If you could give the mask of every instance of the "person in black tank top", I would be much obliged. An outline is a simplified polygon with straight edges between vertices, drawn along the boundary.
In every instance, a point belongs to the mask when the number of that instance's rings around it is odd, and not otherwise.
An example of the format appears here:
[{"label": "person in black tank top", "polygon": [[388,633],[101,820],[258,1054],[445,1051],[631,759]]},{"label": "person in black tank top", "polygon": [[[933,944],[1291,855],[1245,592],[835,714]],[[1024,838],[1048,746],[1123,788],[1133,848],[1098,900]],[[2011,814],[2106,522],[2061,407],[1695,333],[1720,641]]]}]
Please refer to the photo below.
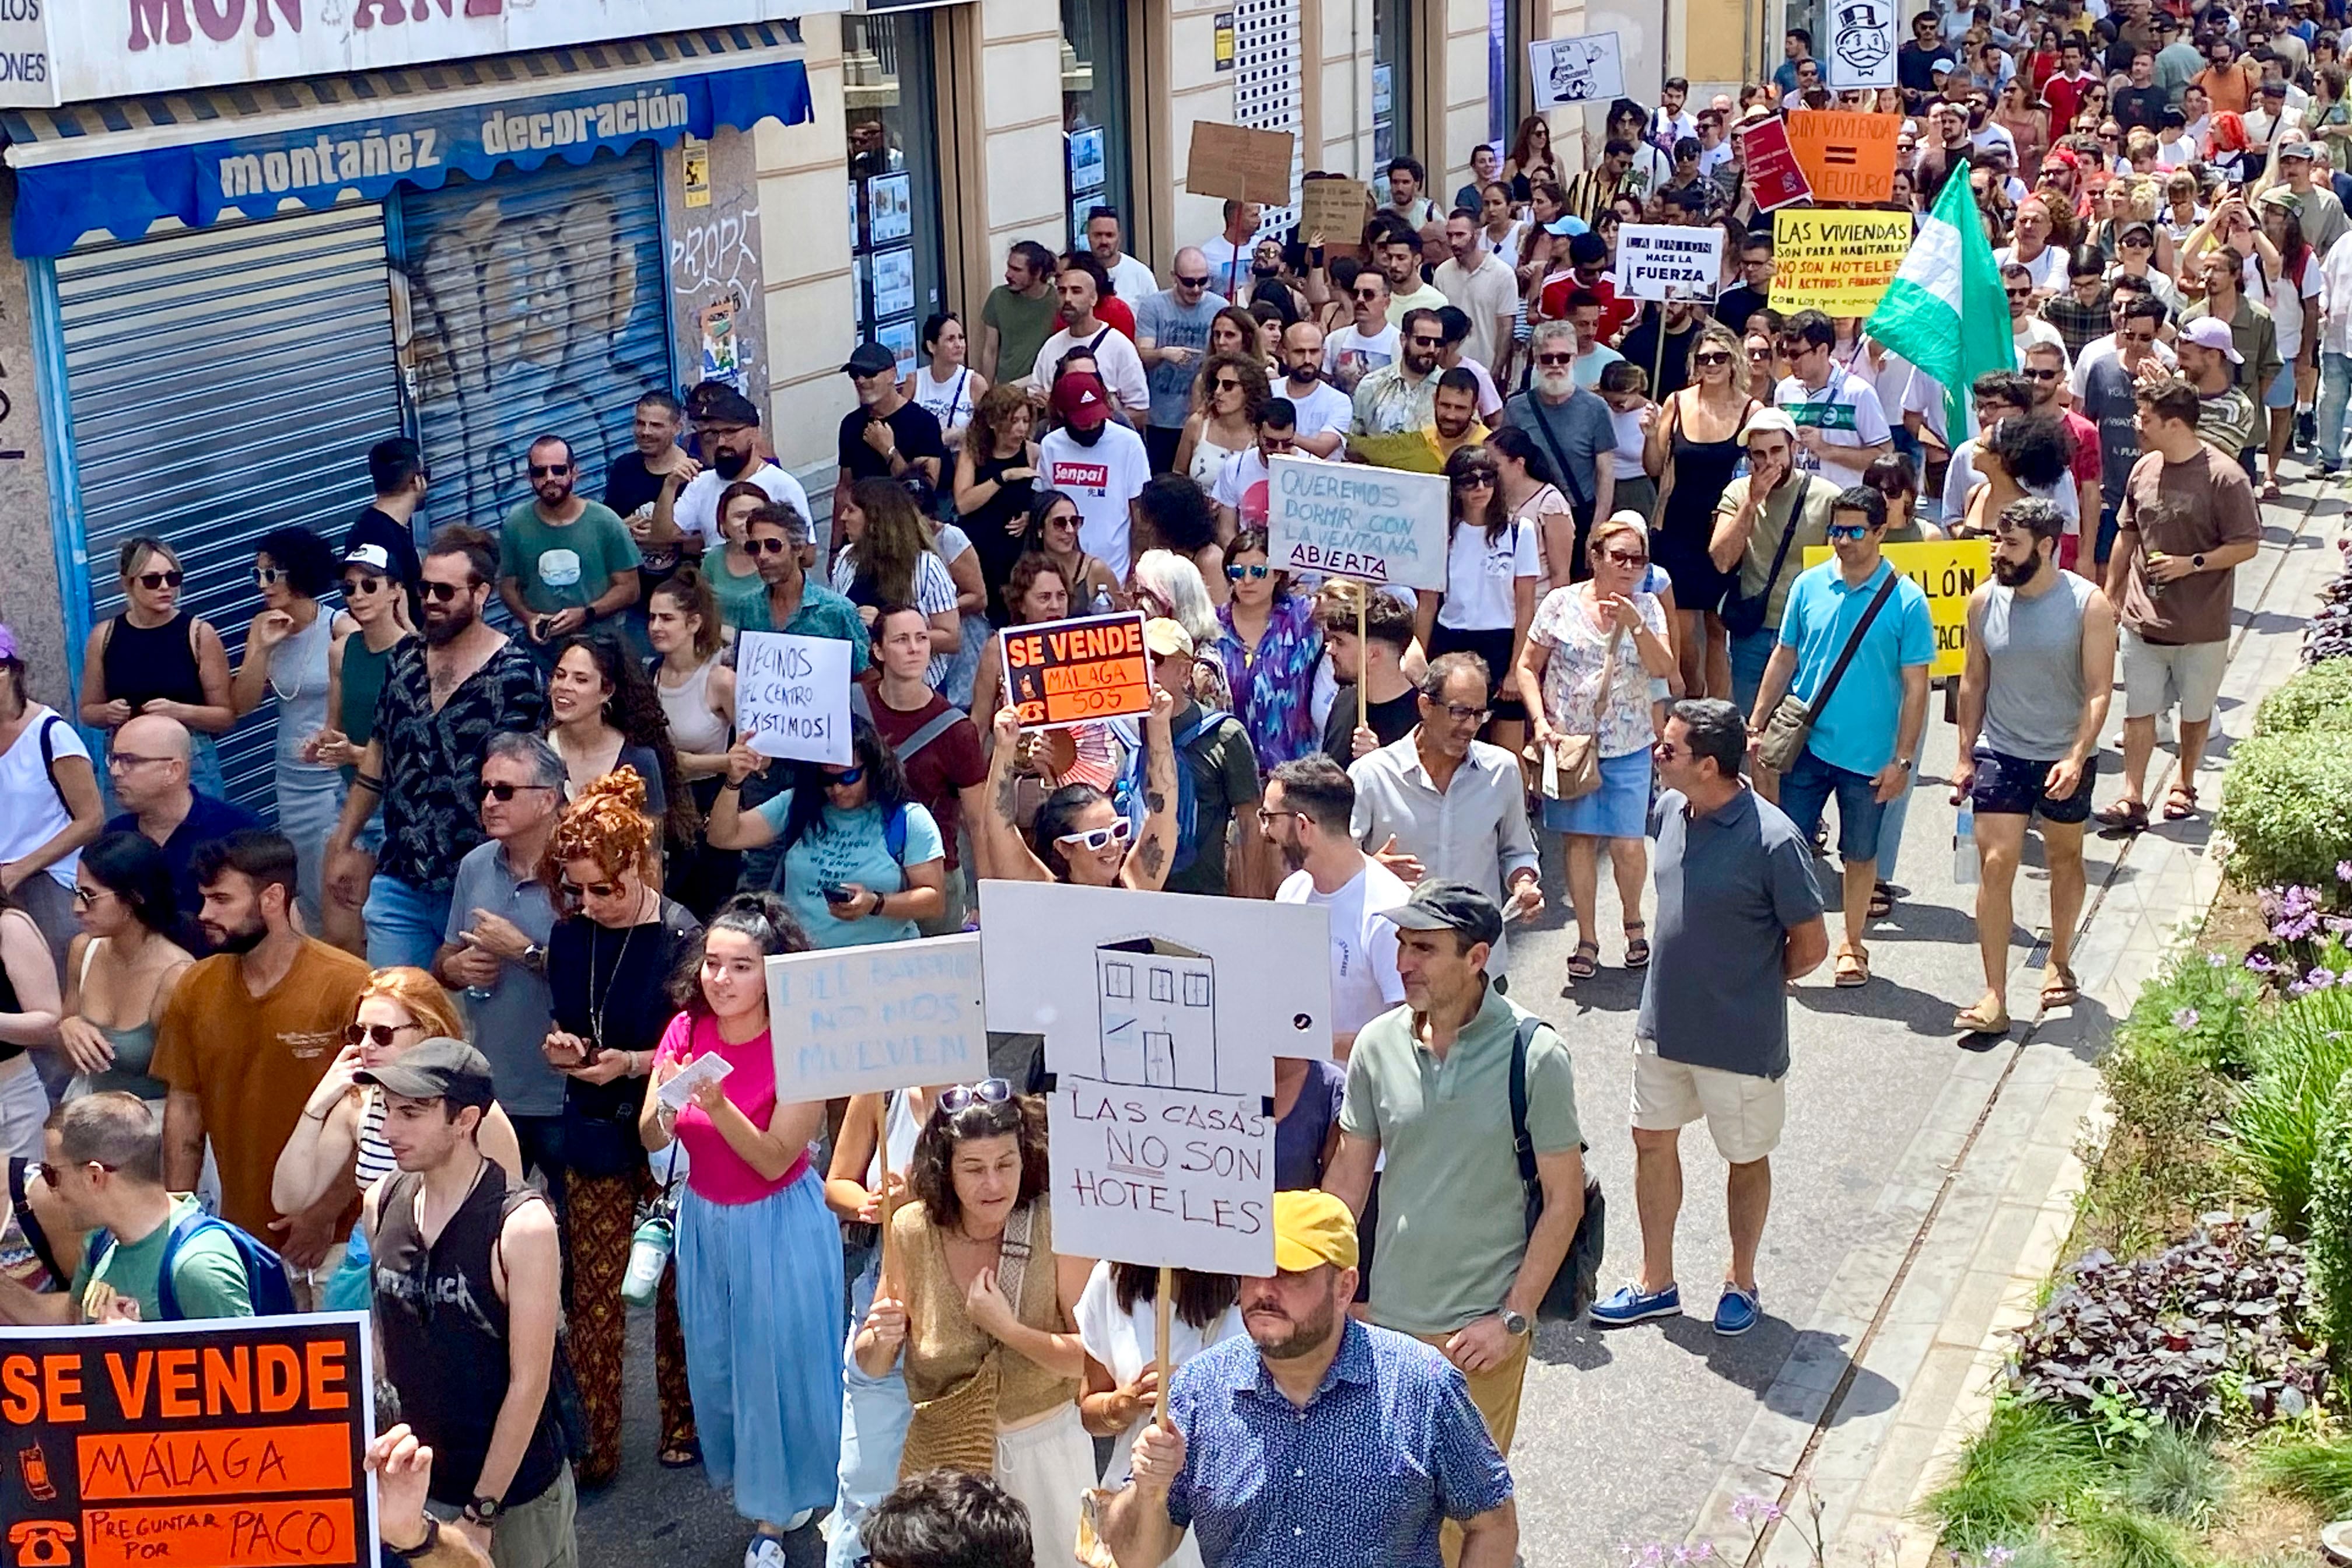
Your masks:
[{"label": "person in black tank top", "polygon": [[979,397],[953,469],[954,500],[960,522],[977,552],[989,596],[988,619],[1000,626],[1011,621],[1002,596],[1013,564],[1024,552],[1030,507],[1037,480],[1036,456],[1029,438],[1034,415],[1024,393],[1015,386],[992,386]]},{"label": "person in black tank top", "polygon": [[[209,753],[209,737],[225,733],[235,724],[227,657],[216,629],[180,605],[185,574],[176,552],[161,540],[141,535],[125,542],[119,554],[119,569],[127,603],[124,611],[94,627],[86,647],[79,707],[82,722],[112,732],[133,717],[149,711],[178,720],[196,734]],[[208,793],[221,793],[214,762],[211,774],[194,781]]]},{"label": "person in black tank top", "polygon": [[374,1305],[386,1378],[398,1396],[399,1415],[435,1452],[432,1499],[464,1510],[460,1526],[484,1550],[501,1537],[500,1559],[567,1567],[575,1560],[573,1483],[551,1397],[561,1305],[561,1266],[556,1224],[543,1199],[526,1187],[511,1186],[504,1171],[481,1152],[476,1131],[492,1100],[491,1068],[472,1047],[446,1038],[422,1042],[396,1061],[355,1075],[355,1081],[379,1087],[387,1104],[383,1134],[401,1167],[370,1192],[366,1207]]}]

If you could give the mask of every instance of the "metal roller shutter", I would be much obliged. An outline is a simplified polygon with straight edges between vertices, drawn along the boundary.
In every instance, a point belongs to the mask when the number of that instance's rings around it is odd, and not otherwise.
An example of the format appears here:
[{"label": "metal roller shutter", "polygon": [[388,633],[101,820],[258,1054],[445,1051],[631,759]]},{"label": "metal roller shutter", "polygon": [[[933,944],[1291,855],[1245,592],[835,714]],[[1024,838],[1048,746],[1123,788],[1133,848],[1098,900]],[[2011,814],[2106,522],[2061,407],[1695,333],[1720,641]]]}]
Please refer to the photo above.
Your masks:
[{"label": "metal roller shutter", "polygon": [[[1242,126],[1294,132],[1290,188],[1297,193],[1307,164],[1301,112],[1301,37],[1296,0],[1237,0],[1235,14],[1234,121]],[[1265,208],[1260,234],[1279,234],[1297,222],[1297,208],[1291,205]]]},{"label": "metal roller shutter", "polygon": [[[371,495],[365,459],[370,446],[400,429],[383,210],[373,203],[82,247],[57,260],[56,283],[94,620],[103,620],[123,608],[115,556],[124,538],[155,532],[174,543],[190,575],[182,602],[219,627],[235,663],[258,598],[249,574],[255,541],[273,527],[301,523],[335,543]],[[221,743],[230,795],[267,816],[271,812],[270,763],[276,724],[273,708],[238,725]]]},{"label": "metal roller shutter", "polygon": [[495,530],[507,510],[529,497],[526,447],[540,433],[560,434],[571,442],[578,463],[577,493],[601,499],[610,462],[632,449],[633,406],[638,395],[672,387],[655,149],[643,146],[622,157],[602,153],[583,166],[553,161],[536,171],[477,182],[457,174],[437,190],[402,189],[395,221],[395,263],[405,282],[409,321],[402,355],[403,377],[432,477],[425,513],[433,526],[458,521]]}]

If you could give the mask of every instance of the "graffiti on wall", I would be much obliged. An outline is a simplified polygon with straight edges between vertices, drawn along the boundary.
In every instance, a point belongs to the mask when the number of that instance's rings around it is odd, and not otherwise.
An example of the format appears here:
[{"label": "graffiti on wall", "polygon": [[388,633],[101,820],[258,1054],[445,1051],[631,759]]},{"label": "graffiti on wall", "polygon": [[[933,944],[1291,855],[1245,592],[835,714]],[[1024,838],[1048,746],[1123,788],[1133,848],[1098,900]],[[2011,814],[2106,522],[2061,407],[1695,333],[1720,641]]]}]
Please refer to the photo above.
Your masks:
[{"label": "graffiti on wall", "polygon": [[523,494],[525,450],[536,434],[554,431],[573,443],[579,492],[600,494],[609,463],[629,448],[630,406],[638,392],[667,384],[667,367],[646,352],[660,342],[635,317],[656,304],[641,294],[642,240],[627,233],[614,200],[593,194],[551,209],[488,195],[453,221],[441,222],[394,273],[394,325],[402,375],[433,469],[432,510],[436,520],[489,523]]},{"label": "graffiti on wall", "polygon": [[762,258],[756,168],[750,135],[721,128],[709,142],[693,139],[664,153],[662,188],[667,233],[672,353],[682,386],[710,379],[727,382],[757,401],[764,399],[771,379],[761,313]]}]

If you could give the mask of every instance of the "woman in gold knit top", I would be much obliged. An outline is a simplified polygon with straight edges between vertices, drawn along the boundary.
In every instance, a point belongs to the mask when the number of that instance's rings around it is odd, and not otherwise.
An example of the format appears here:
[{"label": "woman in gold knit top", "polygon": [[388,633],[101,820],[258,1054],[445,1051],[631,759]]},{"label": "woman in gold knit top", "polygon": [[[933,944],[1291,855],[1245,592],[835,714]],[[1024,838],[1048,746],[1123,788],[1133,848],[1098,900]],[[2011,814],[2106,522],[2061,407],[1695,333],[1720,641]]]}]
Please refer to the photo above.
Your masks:
[{"label": "woman in gold knit top", "polygon": [[879,1377],[899,1360],[914,1412],[901,1459],[901,1477],[943,1464],[990,1475],[1029,1509],[1037,1542],[1068,1544],[1076,1541],[1080,1494],[1094,1484],[1092,1447],[1076,1409],[1086,1355],[1075,1327],[1075,1307],[1091,1271],[1091,1259],[1055,1257],[1049,1208],[1045,1114],[1042,1101],[1015,1095],[1003,1079],[942,1089],[918,1140],[908,1180],[914,1199],[893,1215],[887,1274],[852,1348],[862,1370]]}]

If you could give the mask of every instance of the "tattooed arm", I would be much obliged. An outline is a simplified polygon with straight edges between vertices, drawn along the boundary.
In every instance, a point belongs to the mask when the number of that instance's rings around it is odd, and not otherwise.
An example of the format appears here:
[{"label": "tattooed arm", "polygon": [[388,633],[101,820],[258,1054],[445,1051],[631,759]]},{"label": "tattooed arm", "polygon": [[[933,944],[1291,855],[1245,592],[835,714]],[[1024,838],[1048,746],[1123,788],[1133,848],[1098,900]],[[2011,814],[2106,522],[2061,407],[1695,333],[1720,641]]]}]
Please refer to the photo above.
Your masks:
[{"label": "tattooed arm", "polygon": [[1147,813],[1139,837],[1119,872],[1121,884],[1133,890],[1160,890],[1171,868],[1179,836],[1176,810],[1178,790],[1171,720],[1174,708],[1174,698],[1163,689],[1154,691],[1152,709],[1143,726],[1147,757],[1145,784]]},{"label": "tattooed arm", "polygon": [[977,837],[975,846],[992,876],[1003,879],[1050,882],[1055,879],[1024,840],[1017,825],[1017,755],[1021,750],[1021,729],[1016,710],[1009,704],[996,711],[992,724],[994,744],[985,787],[989,810],[971,820]]}]

